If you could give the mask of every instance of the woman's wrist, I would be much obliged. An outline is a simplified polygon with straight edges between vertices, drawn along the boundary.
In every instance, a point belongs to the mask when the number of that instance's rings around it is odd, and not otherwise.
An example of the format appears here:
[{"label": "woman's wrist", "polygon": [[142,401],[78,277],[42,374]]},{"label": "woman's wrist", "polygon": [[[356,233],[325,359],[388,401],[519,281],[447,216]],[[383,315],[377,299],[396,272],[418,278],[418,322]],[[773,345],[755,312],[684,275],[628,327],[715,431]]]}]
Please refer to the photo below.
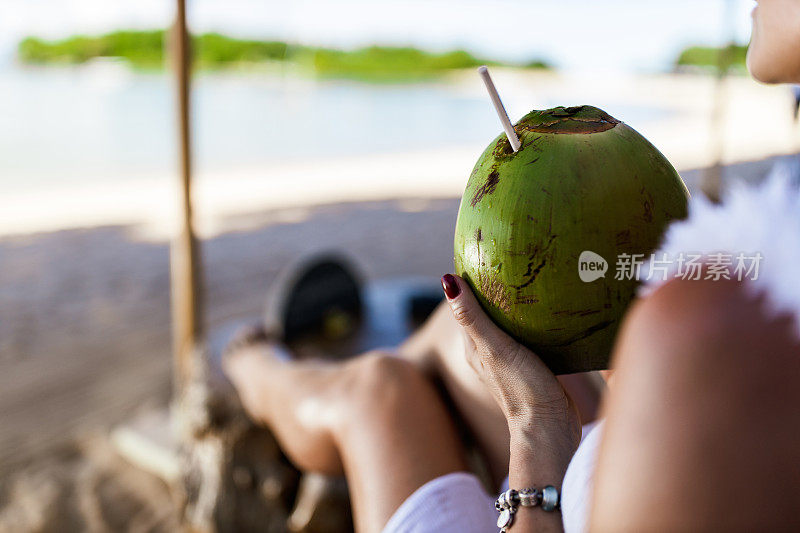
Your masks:
[{"label": "woman's wrist", "polygon": [[[511,433],[511,450],[509,476],[509,486],[517,490],[535,488],[540,490],[549,485],[555,486],[560,495],[565,473],[573,452],[570,439],[564,438],[563,431],[552,431],[539,427],[533,430],[515,428]],[[523,508],[515,513],[513,531],[559,532],[563,530],[560,512],[545,512],[541,509]]]},{"label": "woman's wrist", "polygon": [[576,413],[570,410],[569,406],[565,405],[562,409],[550,409],[546,411],[536,410],[529,410],[525,412],[506,413],[506,417],[512,439],[516,438],[519,442],[532,441],[550,443],[559,447],[569,449],[570,454],[576,449],[581,437],[581,428]]},{"label": "woman's wrist", "polygon": [[498,384],[493,392],[498,403],[509,425],[511,431],[517,430],[535,432],[538,427],[559,426],[568,426],[575,423],[577,412],[570,400],[558,382],[553,378],[553,390],[543,391],[541,387],[537,388],[531,385],[530,380],[525,380],[521,383],[516,382],[519,375],[512,378],[497,379]]},{"label": "woman's wrist", "polygon": [[579,441],[580,435],[574,436],[565,428],[547,428],[539,426],[532,428],[512,429],[510,436],[510,479],[520,485],[542,486],[549,485],[561,486],[561,482]]}]

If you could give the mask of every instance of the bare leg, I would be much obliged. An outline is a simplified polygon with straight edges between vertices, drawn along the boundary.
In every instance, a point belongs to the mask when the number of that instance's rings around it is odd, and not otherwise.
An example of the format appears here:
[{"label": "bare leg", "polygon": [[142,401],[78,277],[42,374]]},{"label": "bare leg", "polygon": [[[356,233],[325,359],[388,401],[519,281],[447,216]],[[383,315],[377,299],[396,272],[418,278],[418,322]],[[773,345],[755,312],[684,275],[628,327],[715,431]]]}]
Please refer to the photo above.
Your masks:
[{"label": "bare leg", "polygon": [[496,485],[508,475],[509,453],[510,447],[508,427],[505,418],[488,390],[466,360],[462,333],[452,316],[452,312],[446,304],[441,304],[421,328],[398,349],[400,355],[417,365],[431,378],[441,382],[461,418],[467,426],[486,459],[493,480]]},{"label": "bare leg", "polygon": [[274,356],[273,346],[263,343],[241,348],[226,358],[225,369],[238,391],[244,405],[253,418],[269,426],[287,454],[299,468],[332,474],[344,473],[349,481],[356,529],[365,532],[379,532],[402,502],[423,484],[441,475],[466,469],[461,446],[451,419],[433,386],[412,364],[399,358],[381,354],[368,354],[343,364],[307,362],[299,363],[281,361]]},{"label": "bare leg", "polygon": [[[510,442],[506,420],[489,392],[465,358],[462,332],[455,320],[449,307],[443,302],[421,328],[398,349],[401,356],[411,361],[432,378],[439,380],[443,383],[460,416],[464,420],[487,459],[492,478],[497,483],[508,475]],[[595,380],[587,374],[575,374],[558,378],[578,407],[584,424],[595,419],[600,401],[602,387],[598,387],[602,380]]]},{"label": "bare leg", "polygon": [[792,332],[792,321],[786,317],[769,317],[762,302],[747,294],[737,282],[671,282],[632,309],[621,334],[616,362],[617,368],[606,408],[607,422],[596,474],[591,531],[800,531],[798,505],[800,482],[800,345]]}]

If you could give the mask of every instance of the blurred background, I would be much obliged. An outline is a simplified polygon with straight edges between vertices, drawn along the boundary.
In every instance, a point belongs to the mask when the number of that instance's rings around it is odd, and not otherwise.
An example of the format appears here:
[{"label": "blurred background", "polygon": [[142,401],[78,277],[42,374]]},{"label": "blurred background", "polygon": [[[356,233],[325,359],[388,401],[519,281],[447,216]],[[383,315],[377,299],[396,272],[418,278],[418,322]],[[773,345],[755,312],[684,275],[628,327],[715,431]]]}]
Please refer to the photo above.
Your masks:
[{"label": "blurred background", "polygon": [[[460,196],[475,159],[501,129],[474,67],[488,63],[513,122],[534,108],[591,104],[636,128],[667,155],[696,194],[703,184],[760,180],[775,167],[792,168],[798,148],[791,89],[758,85],[745,74],[744,59],[750,28],[751,0],[541,0],[533,3],[520,0],[296,0],[191,0],[187,6],[196,57],[192,101],[196,225],[201,239],[206,322],[210,329],[233,318],[259,315],[271,283],[292,264],[317,252],[346,252],[366,281],[405,277],[436,281],[452,268],[452,235]],[[109,429],[142,409],[168,405],[170,391],[169,239],[175,230],[178,153],[174,82],[165,60],[165,31],[174,19],[174,4],[163,0],[4,0],[0,8],[0,530],[124,529],[171,529],[175,520],[162,483],[116,460],[105,439]]]}]

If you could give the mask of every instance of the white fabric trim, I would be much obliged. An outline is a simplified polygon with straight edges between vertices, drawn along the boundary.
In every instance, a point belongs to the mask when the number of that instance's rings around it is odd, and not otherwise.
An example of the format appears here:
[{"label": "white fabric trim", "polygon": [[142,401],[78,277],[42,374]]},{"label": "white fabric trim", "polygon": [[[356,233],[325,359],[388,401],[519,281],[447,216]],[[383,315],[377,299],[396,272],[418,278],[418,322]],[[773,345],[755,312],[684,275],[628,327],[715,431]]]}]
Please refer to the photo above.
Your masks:
[{"label": "white fabric trim", "polygon": [[390,519],[382,532],[387,533],[488,533],[496,530],[497,513],[494,508],[493,499],[483,488],[475,475],[465,472],[456,472],[439,477],[425,484],[412,494],[400,507]]},{"label": "white fabric trim", "polygon": [[[796,169],[790,165],[777,166],[766,180],[760,185],[735,184],[724,197],[722,204],[716,205],[699,195],[690,200],[688,219],[670,225],[657,255],[667,253],[667,258],[675,258],[681,253],[699,253],[707,256],[720,252],[735,254],[759,252],[762,256],[757,279],[746,278],[745,287],[755,294],[764,294],[773,313],[786,312],[794,314],[796,334],[800,337],[800,191],[796,185]],[[645,279],[639,294],[645,296],[664,284],[664,279]],[[667,279],[674,277],[678,266],[672,263],[667,270]],[[642,272],[649,266],[644,265]]]},{"label": "white fabric trim", "polygon": [[563,481],[561,501],[562,517],[565,533],[579,533],[587,530],[596,462],[603,431],[604,422],[600,422],[584,425],[581,443],[570,462]]},{"label": "white fabric trim", "polygon": [[[439,477],[422,486],[403,502],[384,528],[383,533],[489,533],[497,531],[496,523],[498,515],[494,508],[495,497],[489,495],[475,475],[465,472],[456,472]],[[566,533],[576,533],[584,531],[588,516],[594,466],[601,437],[602,422],[584,425],[581,444],[570,462],[562,487],[561,505]],[[508,478],[502,483],[501,492],[508,489]]]}]

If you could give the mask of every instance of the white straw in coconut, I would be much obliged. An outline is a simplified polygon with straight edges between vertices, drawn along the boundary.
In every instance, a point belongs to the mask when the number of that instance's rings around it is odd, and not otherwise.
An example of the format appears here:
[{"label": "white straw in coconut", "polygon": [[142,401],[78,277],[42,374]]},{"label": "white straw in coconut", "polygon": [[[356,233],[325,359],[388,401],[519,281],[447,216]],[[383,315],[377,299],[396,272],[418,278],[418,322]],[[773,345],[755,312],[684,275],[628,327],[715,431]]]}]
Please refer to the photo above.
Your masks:
[{"label": "white straw in coconut", "polygon": [[520,149],[521,145],[520,141],[509,119],[506,111],[500,99],[499,95],[486,66],[482,66],[478,68],[478,72],[483,80],[501,123],[514,152],[516,152]]}]

